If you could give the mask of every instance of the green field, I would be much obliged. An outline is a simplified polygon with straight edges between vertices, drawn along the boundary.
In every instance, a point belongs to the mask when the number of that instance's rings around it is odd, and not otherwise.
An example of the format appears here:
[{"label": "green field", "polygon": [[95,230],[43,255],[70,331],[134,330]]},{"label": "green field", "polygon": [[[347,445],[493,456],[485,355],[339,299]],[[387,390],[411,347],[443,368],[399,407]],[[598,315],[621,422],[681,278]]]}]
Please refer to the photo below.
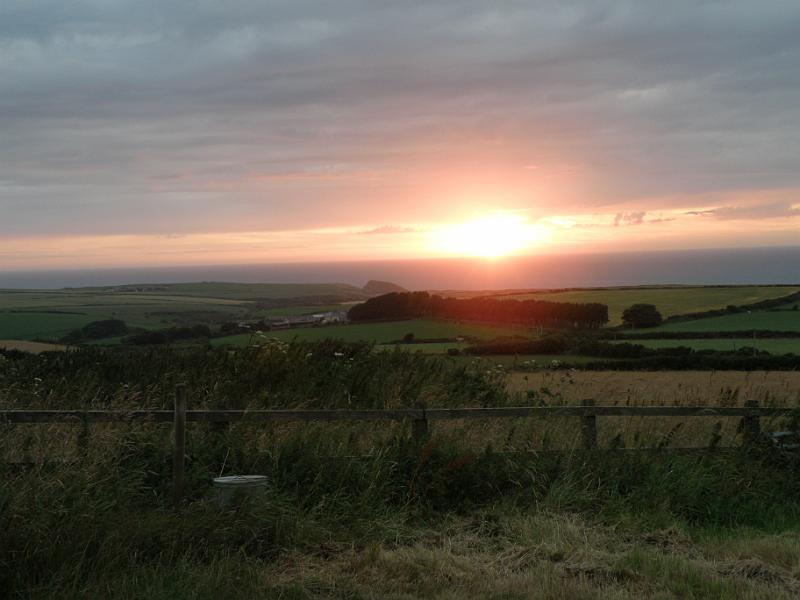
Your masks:
[{"label": "green field", "polygon": [[404,344],[384,344],[376,345],[375,349],[378,351],[393,351],[396,349],[403,351],[414,352],[421,352],[427,354],[442,354],[451,349],[457,349],[461,350],[469,346],[465,343],[453,342],[443,342],[439,343],[426,343]]},{"label": "green field", "polygon": [[0,338],[5,339],[30,340],[39,339],[54,339],[62,336],[77,328],[81,327],[95,318],[85,314],[20,313],[0,312]]},{"label": "green field", "polygon": [[344,303],[365,297],[358,288],[342,284],[258,284],[198,283],[194,284],[181,284],[50,290],[0,290],[0,339],[56,339],[92,321],[114,318],[124,320],[129,326],[150,329],[157,329],[181,324],[214,323],[228,320],[255,319],[271,316],[290,316],[341,309],[342,305],[328,303],[322,306],[300,305],[277,308],[256,309],[254,300],[260,299],[282,300],[309,297],[341,298]]},{"label": "green field", "polygon": [[[142,285],[54,290],[0,290],[0,339],[55,340],[91,321],[114,318],[123,320],[131,327],[157,329],[198,323],[215,324],[225,321],[254,320],[272,317],[291,316],[346,309],[363,296],[359,288],[343,284],[247,284],[202,282],[184,284]],[[790,294],[798,288],[779,286],[742,286],[738,287],[688,287],[601,289],[564,292],[520,294],[498,298],[534,298],[567,302],[602,302],[608,304],[612,325],[617,324],[623,309],[636,302],[653,302],[666,316],[748,303]],[[505,335],[530,335],[530,329],[420,319],[407,321],[308,328],[273,331],[268,336],[283,340],[315,340],[331,337],[347,340],[370,340],[380,344],[400,339],[410,332],[418,338],[450,338],[465,336],[488,340]],[[800,311],[784,311],[743,313],[669,324],[652,331],[722,331],[762,329],[800,331]],[[418,345],[407,349],[427,353],[442,353],[451,347],[462,348],[458,343]],[[250,335],[238,335],[214,340],[214,344],[247,345]],[[256,308],[256,299],[287,301],[293,306]],[[341,299],[343,303],[313,304],[333,297]],[[100,341],[107,344],[119,343],[119,338]],[[303,305],[295,300],[308,297],[310,303]],[[783,347],[781,342],[771,340],[772,348]],[[720,348],[732,346],[726,340]]]},{"label": "green field", "polygon": [[274,308],[260,309],[255,309],[250,312],[250,315],[256,318],[294,316],[308,315],[318,313],[338,311],[345,311],[352,305],[348,304],[327,304],[325,305],[303,305]]},{"label": "green field", "polygon": [[510,299],[535,299],[559,302],[600,302],[608,305],[610,326],[620,325],[622,312],[634,303],[647,303],[654,304],[664,317],[723,308],[729,305],[745,305],[764,300],[788,295],[799,290],[799,287],[779,286],[741,286],[739,287],[685,287],[602,289],[558,292],[546,292],[526,293],[498,297]]},{"label": "green field", "polygon": [[710,350],[733,351],[746,347],[752,347],[775,354],[800,354],[800,338],[771,338],[767,339],[735,338],[731,339],[721,338],[713,339],[671,340],[656,339],[652,340],[630,340],[631,343],[643,345],[650,348],[666,348],[682,346],[688,347],[698,350]]},{"label": "green field", "polygon": [[55,339],[92,321],[114,318],[124,320],[129,326],[151,329],[161,328],[184,322],[208,322],[242,317],[246,314],[248,303],[234,299],[201,297],[191,298],[168,294],[160,295],[151,293],[135,294],[70,290],[56,291],[0,291],[0,337],[20,339]]},{"label": "green field", "polygon": [[639,331],[692,332],[737,331],[760,330],[787,331],[800,331],[800,311],[782,310],[778,311],[758,311],[750,313],[739,313],[693,320],[668,323],[656,328]]},{"label": "green field", "polygon": [[[466,336],[489,340],[499,336],[530,335],[530,330],[526,328],[459,323],[447,321],[417,319],[401,321],[361,324],[336,325],[321,327],[306,327],[264,332],[264,337],[287,341],[295,339],[305,341],[313,341],[325,339],[338,339],[349,341],[370,340],[381,344],[401,339],[408,333],[413,333],[416,338],[454,338],[460,336]],[[212,344],[246,345],[251,338],[250,333],[213,339]],[[428,346],[430,344],[414,344],[413,348]]]}]

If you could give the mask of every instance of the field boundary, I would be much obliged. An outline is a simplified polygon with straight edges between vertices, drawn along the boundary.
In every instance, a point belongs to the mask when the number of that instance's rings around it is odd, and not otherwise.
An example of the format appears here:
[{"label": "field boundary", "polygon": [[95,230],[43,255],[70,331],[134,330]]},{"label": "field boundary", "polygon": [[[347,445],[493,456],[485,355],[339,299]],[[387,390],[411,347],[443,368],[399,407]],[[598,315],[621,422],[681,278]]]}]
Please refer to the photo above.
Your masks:
[{"label": "field boundary", "polygon": [[[542,417],[586,417],[619,416],[642,417],[733,417],[752,418],[800,415],[800,408],[746,406],[742,407],[664,406],[599,406],[586,404],[578,406],[441,408],[373,409],[341,410],[334,409],[288,410],[284,409],[264,410],[185,410],[186,422],[214,422],[219,423],[245,421],[255,422],[278,421],[397,421],[420,419],[439,420]],[[148,422],[173,422],[175,413],[171,410],[40,410],[15,409],[0,411],[0,422],[11,423],[77,423],[81,422],[98,423],[143,421]]]},{"label": "field boundary", "polygon": [[173,453],[173,495],[176,506],[182,502],[184,485],[186,430],[187,422],[212,423],[294,421],[312,422],[381,421],[410,421],[413,440],[422,444],[430,437],[430,421],[470,419],[575,417],[581,420],[580,438],[582,450],[597,451],[597,418],[621,416],[636,417],[704,417],[741,418],[742,445],[746,448],[761,439],[760,418],[765,417],[800,416],[800,407],[760,407],[757,401],[747,401],[743,407],[673,406],[599,406],[591,399],[583,400],[580,405],[562,406],[479,407],[461,408],[429,408],[423,407],[394,409],[228,410],[187,410],[187,396],[185,384],[178,384],[175,390],[174,410],[54,410],[22,409],[0,410],[0,423],[17,424],[71,423],[83,425],[77,437],[79,445],[84,453],[88,444],[88,427],[90,423],[172,423]]}]

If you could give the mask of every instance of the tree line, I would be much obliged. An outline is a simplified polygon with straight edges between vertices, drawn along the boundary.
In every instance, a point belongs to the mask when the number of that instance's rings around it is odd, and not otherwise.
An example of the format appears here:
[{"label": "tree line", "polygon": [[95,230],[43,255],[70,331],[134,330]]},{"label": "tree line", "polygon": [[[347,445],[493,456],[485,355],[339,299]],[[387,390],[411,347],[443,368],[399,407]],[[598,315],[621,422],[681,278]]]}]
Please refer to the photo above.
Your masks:
[{"label": "tree line", "polygon": [[347,315],[351,321],[389,320],[424,317],[433,317],[462,320],[507,323],[564,328],[598,328],[608,322],[608,306],[600,303],[572,303],[537,300],[499,300],[489,297],[480,297],[465,299],[447,298],[425,292],[409,292],[405,293],[391,293],[373,298],[351,308]]}]

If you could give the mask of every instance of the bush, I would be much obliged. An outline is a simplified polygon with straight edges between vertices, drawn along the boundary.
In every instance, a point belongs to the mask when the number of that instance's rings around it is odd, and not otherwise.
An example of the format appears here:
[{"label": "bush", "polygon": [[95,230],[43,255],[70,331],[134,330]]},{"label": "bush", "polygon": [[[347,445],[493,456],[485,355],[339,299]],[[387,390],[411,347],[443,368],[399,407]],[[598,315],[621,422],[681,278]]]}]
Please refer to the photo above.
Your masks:
[{"label": "bush", "polygon": [[639,303],[631,306],[623,311],[622,318],[623,324],[628,327],[639,328],[655,327],[661,324],[663,320],[661,313],[656,309],[655,305],[643,303]]},{"label": "bush", "polygon": [[86,340],[93,340],[124,335],[129,332],[129,328],[124,321],[117,319],[108,319],[104,320],[93,321],[83,326],[82,328],[74,330],[59,340],[65,343],[75,343]]}]

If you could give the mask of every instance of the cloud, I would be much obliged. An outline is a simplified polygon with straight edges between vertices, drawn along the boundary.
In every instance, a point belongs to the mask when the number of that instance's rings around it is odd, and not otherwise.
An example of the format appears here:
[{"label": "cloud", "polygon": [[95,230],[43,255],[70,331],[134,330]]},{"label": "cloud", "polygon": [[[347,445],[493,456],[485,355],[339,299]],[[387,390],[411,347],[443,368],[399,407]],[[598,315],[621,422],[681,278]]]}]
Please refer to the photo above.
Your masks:
[{"label": "cloud", "polygon": [[[800,4],[778,0],[717,2],[612,0],[505,2],[499,7],[479,0],[414,2],[394,5],[357,0],[290,2],[120,0],[114,3],[4,0],[0,12],[0,237],[40,235],[189,233],[343,227],[358,223],[443,221],[472,202],[509,210],[536,208],[537,214],[612,213],[627,205],[643,212],[685,208],[685,197],[702,194],[734,195],[745,189],[800,187],[799,155]],[[720,201],[712,216],[718,219],[745,218],[746,211],[734,202]],[[636,212],[622,211],[617,226],[648,222]]]},{"label": "cloud", "polygon": [[400,226],[385,225],[368,230],[358,231],[359,234],[373,235],[374,234],[403,234],[416,232],[417,230],[412,227]]},{"label": "cloud", "polygon": [[645,211],[639,211],[637,212],[621,212],[616,214],[614,220],[614,226],[617,227],[621,225],[638,225],[643,224],[646,213]]},{"label": "cloud", "polygon": [[745,205],[723,206],[710,209],[687,211],[687,215],[711,217],[720,220],[753,220],[792,217],[800,216],[800,205],[785,201],[774,201],[765,203]]}]

